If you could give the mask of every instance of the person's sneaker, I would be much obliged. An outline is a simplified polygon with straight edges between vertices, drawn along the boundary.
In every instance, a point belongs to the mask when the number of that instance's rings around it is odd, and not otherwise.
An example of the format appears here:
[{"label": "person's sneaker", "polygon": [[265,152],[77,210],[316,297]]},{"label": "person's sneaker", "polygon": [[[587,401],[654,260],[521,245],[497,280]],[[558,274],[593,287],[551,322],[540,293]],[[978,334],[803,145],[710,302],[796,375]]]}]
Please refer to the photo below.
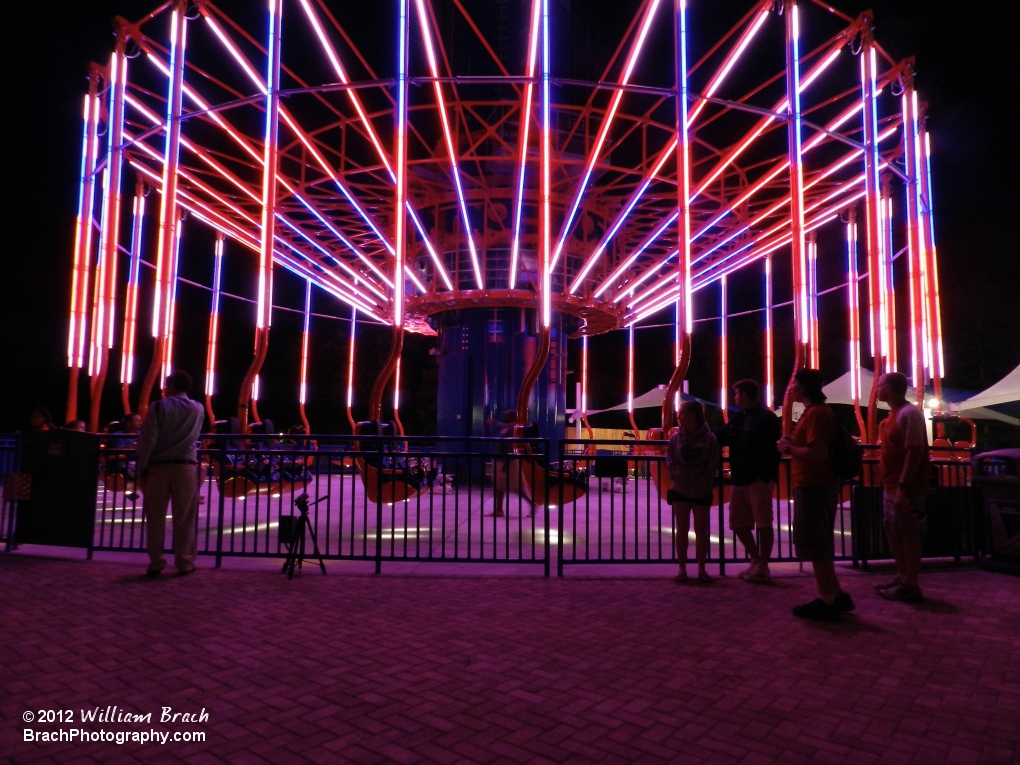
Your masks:
[{"label": "person's sneaker", "polygon": [[771,575],[768,568],[757,568],[756,570],[744,578],[745,582],[753,584],[769,584],[771,581]]},{"label": "person's sneaker", "polygon": [[909,585],[904,582],[894,588],[880,591],[879,595],[888,600],[912,603],[920,602],[923,598],[922,593],[919,587]]},{"label": "person's sneaker", "polygon": [[902,585],[902,579],[897,575],[894,579],[886,583],[873,585],[873,589],[877,592],[880,593],[885,590],[890,590]]},{"label": "person's sneaker", "polygon": [[756,564],[752,563],[748,568],[738,573],[737,577],[741,580],[746,580],[758,571],[758,568]]},{"label": "person's sneaker", "polygon": [[484,514],[488,517],[502,517],[506,514],[501,510],[492,511]]},{"label": "person's sneaker", "polygon": [[846,613],[854,610],[856,607],[850,595],[846,592],[842,592],[834,599],[834,605],[838,608],[841,613]]},{"label": "person's sneaker", "polygon": [[816,599],[808,603],[794,607],[791,611],[795,617],[818,621],[837,622],[841,620],[841,613],[838,607],[834,604],[830,605],[825,603],[820,599]]},{"label": "person's sneaker", "polygon": [[137,492],[131,491],[125,494],[125,498],[130,501],[135,502],[140,496]]}]

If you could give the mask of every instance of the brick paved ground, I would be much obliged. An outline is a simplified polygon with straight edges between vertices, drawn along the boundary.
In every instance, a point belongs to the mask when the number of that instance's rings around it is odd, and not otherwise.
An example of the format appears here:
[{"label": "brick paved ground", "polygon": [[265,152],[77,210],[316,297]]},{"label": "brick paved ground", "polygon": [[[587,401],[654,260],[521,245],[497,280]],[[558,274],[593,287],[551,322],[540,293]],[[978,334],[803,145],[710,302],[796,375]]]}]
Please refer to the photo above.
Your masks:
[{"label": "brick paved ground", "polygon": [[[0,557],[0,759],[16,763],[138,762],[239,763],[539,762],[840,763],[1016,763],[1020,758],[1020,579],[977,570],[925,572],[925,605],[889,604],[871,593],[871,584],[889,574],[845,572],[845,584],[859,602],[856,614],[838,625],[807,624],[789,616],[789,607],[812,597],[812,580],[791,566],[768,588],[748,586],[730,577],[705,585],[676,585],[665,568],[630,577],[602,568],[599,578],[499,575],[395,575],[372,576],[331,562],[329,576],[307,573],[289,583],[265,562],[150,582],[139,575],[143,559],[109,561],[53,560],[19,554]],[[23,730],[55,731],[62,727],[112,731],[205,732],[204,743],[25,743]],[[152,724],[80,722],[80,711],[115,706],[122,712],[152,713]],[[25,724],[22,716],[48,709],[74,711],[74,724]],[[186,712],[208,711],[208,722],[160,724],[161,707]]]}]

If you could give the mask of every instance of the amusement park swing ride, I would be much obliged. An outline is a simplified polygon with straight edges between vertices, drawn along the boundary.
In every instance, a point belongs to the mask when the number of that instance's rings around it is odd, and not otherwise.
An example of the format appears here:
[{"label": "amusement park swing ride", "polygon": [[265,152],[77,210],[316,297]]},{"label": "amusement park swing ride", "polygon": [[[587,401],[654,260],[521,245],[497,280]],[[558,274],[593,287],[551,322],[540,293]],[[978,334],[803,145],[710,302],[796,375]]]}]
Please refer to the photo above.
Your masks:
[{"label": "amusement park swing ride", "polygon": [[[356,325],[364,319],[390,327],[390,350],[369,394],[369,419],[379,422],[388,389],[399,430],[399,364],[406,331],[438,335],[438,435],[482,435],[486,416],[510,407],[544,437],[559,437],[566,423],[566,340],[582,338],[581,417],[585,416],[589,337],[616,330],[629,331],[630,400],[633,396],[634,328],[667,315],[676,324],[672,371],[662,403],[662,426],[668,431],[691,356],[694,294],[735,274],[751,270],[763,277],[764,348],[761,376],[766,401],[778,404],[774,343],[793,346],[795,368],[819,365],[818,263],[835,261],[844,275],[853,402],[862,438],[876,437],[875,390],[862,390],[860,370],[901,370],[939,390],[944,374],[931,182],[931,148],[911,59],[893,60],[876,41],[869,12],[852,17],[819,0],[763,0],[719,6],[700,0],[625,0],[614,13],[627,14],[611,45],[582,61],[568,60],[565,41],[590,6],[538,0],[390,0],[365,6],[321,0],[272,0],[238,20],[209,0],[170,0],[139,20],[115,19],[115,46],[108,62],[91,65],[83,107],[81,168],[67,352],[70,379],[66,418],[78,417],[80,378],[88,374],[90,430],[98,430],[100,395],[119,370],[123,409],[144,414],[157,384],[175,365],[177,289],[187,223],[216,231],[204,391],[211,420],[216,379],[223,268],[257,271],[254,352],[237,396],[236,416],[243,433],[257,420],[258,383],[270,340],[274,272],[282,268],[306,282],[298,401],[305,424],[311,292],[321,289],[351,311],[346,407],[351,421]],[[793,336],[774,337],[774,263],[792,275]],[[142,332],[152,332],[152,358],[135,358]],[[841,248],[821,247],[820,232],[838,229]],[[719,388],[729,387],[724,351]],[[154,281],[144,279],[143,263],[153,265]]]}]

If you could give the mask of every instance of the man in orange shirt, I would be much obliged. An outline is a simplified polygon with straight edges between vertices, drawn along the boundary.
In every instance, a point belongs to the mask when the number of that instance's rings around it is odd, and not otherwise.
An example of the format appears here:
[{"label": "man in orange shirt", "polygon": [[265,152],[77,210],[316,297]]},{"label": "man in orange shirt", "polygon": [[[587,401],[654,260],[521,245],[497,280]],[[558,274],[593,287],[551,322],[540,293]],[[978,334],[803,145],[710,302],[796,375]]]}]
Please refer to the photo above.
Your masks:
[{"label": "man in orange shirt", "polygon": [[907,378],[899,372],[890,372],[880,378],[876,397],[890,406],[891,414],[880,424],[880,472],[883,489],[883,522],[890,550],[896,563],[898,574],[894,580],[875,589],[885,599],[916,603],[923,598],[917,581],[922,551],[922,535],[926,529],[924,501],[928,488],[929,451],[926,426],[922,412],[906,400]]},{"label": "man in orange shirt", "polygon": [[792,399],[807,407],[798,422],[793,434],[779,439],[777,446],[781,454],[787,454],[791,459],[791,485],[793,489],[794,515],[793,535],[798,558],[811,562],[819,594],[817,599],[793,609],[794,616],[813,620],[840,621],[842,613],[853,610],[855,606],[850,596],[842,590],[835,572],[833,538],[835,517],[839,493],[839,484],[831,465],[830,448],[836,433],[837,420],[834,413],[825,403],[826,397],[822,390],[824,379],[820,371],[812,369],[801,369],[795,374],[791,389]]}]

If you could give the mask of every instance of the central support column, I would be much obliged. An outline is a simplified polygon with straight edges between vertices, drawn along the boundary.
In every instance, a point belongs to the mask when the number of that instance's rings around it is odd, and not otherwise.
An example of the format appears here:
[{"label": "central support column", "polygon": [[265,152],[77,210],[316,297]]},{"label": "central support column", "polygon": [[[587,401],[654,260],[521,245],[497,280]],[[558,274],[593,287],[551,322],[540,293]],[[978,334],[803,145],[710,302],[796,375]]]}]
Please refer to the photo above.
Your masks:
[{"label": "central support column", "polygon": [[[534,309],[504,308],[473,308],[437,315],[433,321],[439,336],[438,349],[439,374],[438,378],[437,435],[457,437],[494,435],[486,420],[499,421],[502,410],[517,408],[517,398],[524,376],[536,357],[541,324]],[[567,337],[576,327],[576,318],[553,313],[548,361],[540,373],[529,398],[528,408],[530,420],[538,425],[541,437],[555,439],[563,436],[566,425],[566,359]]]}]

